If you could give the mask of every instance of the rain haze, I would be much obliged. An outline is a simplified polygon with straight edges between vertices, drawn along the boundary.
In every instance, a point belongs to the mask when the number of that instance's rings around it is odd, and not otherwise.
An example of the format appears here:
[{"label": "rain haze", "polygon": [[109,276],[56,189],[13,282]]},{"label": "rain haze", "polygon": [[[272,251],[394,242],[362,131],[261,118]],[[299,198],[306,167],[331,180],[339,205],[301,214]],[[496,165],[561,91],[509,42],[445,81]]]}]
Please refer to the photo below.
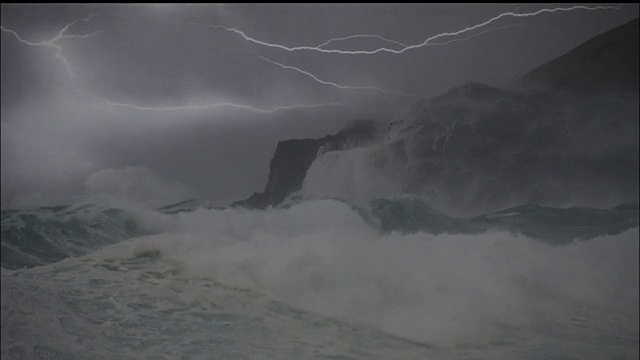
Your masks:
[{"label": "rain haze", "polygon": [[108,4],[39,5],[1,4],[1,74],[0,358],[5,359],[487,359],[638,359],[640,352],[639,271],[640,167],[640,50],[638,4]]},{"label": "rain haze", "polygon": [[533,13],[547,6],[522,4],[479,5],[463,4],[450,5],[318,4],[264,5],[251,4],[45,5],[2,4],[2,208],[59,204],[101,189],[116,192],[135,192],[136,187],[146,188],[147,195],[168,202],[196,196],[222,206],[261,190],[267,180],[269,161],[279,140],[320,137],[337,131],[351,118],[392,118],[416,101],[443,93],[453,87],[472,81],[500,87],[598,34],[638,17],[638,4],[623,4],[617,9],[558,11],[523,17],[506,16],[464,33],[437,37],[427,45],[399,53],[347,54],[308,50],[292,51],[258,42],[290,47],[320,45],[328,41],[358,34],[365,37],[338,40],[322,45],[322,49],[369,51],[382,47],[396,50],[422,42],[441,33],[454,33],[487,21],[503,13]]}]

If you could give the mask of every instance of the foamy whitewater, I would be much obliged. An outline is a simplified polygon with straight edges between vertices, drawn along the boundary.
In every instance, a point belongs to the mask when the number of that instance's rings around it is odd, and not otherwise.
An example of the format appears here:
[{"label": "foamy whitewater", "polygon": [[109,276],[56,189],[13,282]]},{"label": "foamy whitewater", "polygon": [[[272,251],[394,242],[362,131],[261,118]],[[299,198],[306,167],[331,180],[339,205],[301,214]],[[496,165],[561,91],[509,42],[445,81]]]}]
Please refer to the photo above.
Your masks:
[{"label": "foamy whitewater", "polygon": [[[540,213],[552,208],[524,207],[472,220],[456,219],[440,214],[415,198],[397,198],[373,201],[369,207],[356,206],[340,200],[324,199],[302,201],[263,211],[237,208],[212,209],[184,204],[157,211],[134,204],[94,198],[68,206],[2,211],[2,359],[33,359],[517,359],[566,358],[577,359],[637,359],[639,351],[639,298],[637,205],[588,212],[588,219],[572,220],[576,209],[555,209],[554,220],[561,214],[580,237],[560,241],[547,235],[558,230],[558,221],[540,222]],[[504,225],[536,220],[536,230],[543,226],[547,232],[529,232]],[[613,215],[622,226],[616,229],[594,226],[599,221],[612,225]],[[439,222],[446,220],[450,227],[443,230]],[[534,208],[537,217],[526,217]]]}]

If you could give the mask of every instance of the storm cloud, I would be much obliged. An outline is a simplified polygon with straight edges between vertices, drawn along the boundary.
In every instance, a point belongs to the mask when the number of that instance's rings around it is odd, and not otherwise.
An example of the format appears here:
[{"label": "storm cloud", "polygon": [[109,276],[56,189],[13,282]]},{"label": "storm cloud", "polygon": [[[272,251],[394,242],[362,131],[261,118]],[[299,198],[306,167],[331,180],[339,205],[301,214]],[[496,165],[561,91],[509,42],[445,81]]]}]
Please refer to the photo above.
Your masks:
[{"label": "storm cloud", "polygon": [[[269,160],[279,140],[322,136],[339,130],[348,120],[359,118],[392,118],[420,99],[432,97],[472,80],[497,87],[508,84],[531,69],[570,50],[587,39],[638,16],[638,5],[622,5],[618,9],[548,13],[530,17],[506,17],[463,36],[442,38],[441,42],[459,39],[446,45],[424,47],[399,54],[385,53],[366,55],[327,54],[315,51],[288,51],[247,41],[238,33],[211,25],[237,29],[261,41],[289,46],[318,46],[330,39],[359,34],[378,35],[326,44],[325,48],[365,50],[419,43],[441,32],[453,32],[481,23],[504,12],[529,13],[541,9],[541,5],[240,5],[32,5],[2,4],[1,111],[2,207],[53,204],[95,190],[96,179],[104,179],[97,188],[112,189],[123,174],[153,179],[137,181],[141,184],[167,184],[181,196],[196,196],[223,205],[260,190],[267,180]],[[344,86],[378,88],[389,91],[337,88],[328,82]],[[61,35],[62,28],[78,20]],[[409,93],[416,96],[402,96],[391,92]]]}]

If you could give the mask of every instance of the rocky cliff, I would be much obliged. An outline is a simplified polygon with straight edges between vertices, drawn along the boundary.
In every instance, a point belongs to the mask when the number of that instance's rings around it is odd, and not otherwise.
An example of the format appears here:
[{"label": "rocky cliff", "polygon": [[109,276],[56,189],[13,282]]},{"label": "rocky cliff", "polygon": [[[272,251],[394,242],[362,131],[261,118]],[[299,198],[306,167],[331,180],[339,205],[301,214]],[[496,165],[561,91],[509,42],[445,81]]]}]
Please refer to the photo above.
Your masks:
[{"label": "rocky cliff", "polygon": [[638,101],[623,97],[605,95],[590,97],[544,93],[523,93],[498,89],[475,83],[469,83],[438,97],[415,104],[407,114],[391,124],[389,141],[381,146],[379,153],[385,159],[373,163],[388,164],[387,173],[400,173],[404,193],[419,194],[429,199],[435,207],[450,214],[470,215],[528,203],[555,205],[576,204],[596,206],[608,206],[638,198],[638,158],[639,116]]},{"label": "rocky cliff", "polygon": [[512,89],[521,90],[555,89],[577,93],[627,92],[638,93],[639,85],[639,19],[637,18],[629,22],[599,35],[587,41],[565,54],[527,73],[512,84]]},{"label": "rocky cliff", "polygon": [[[437,208],[453,215],[469,216],[523,204],[607,206],[617,203],[638,200],[639,139],[638,72],[638,19],[595,37],[566,54],[532,71],[518,80],[507,91],[474,82],[455,88],[440,96],[418,102],[381,131],[371,119],[353,122],[338,133],[321,138],[280,141],[270,164],[269,179],[264,191],[232,205],[259,208],[280,204],[288,195],[301,189],[308,169],[320,153],[343,150],[381,140],[370,146],[371,151],[350,153],[349,162],[342,161],[336,156],[323,162],[321,172],[315,171],[315,185],[328,182],[339,167],[332,170],[331,164],[353,163],[358,156],[365,154],[356,168],[377,167],[375,174],[386,174],[401,186],[401,193],[418,195],[427,199]],[[360,184],[348,184],[349,189],[359,189]],[[361,182],[371,180],[360,175]]]},{"label": "rocky cliff", "polygon": [[268,181],[263,192],[254,194],[247,199],[235,202],[230,206],[240,206],[261,209],[279,204],[290,194],[301,189],[307,170],[320,152],[337,151],[356,146],[364,145],[379,138],[383,125],[379,122],[369,119],[350,120],[344,128],[334,135],[330,135],[317,139],[293,139],[278,142],[275,153],[270,163]]}]

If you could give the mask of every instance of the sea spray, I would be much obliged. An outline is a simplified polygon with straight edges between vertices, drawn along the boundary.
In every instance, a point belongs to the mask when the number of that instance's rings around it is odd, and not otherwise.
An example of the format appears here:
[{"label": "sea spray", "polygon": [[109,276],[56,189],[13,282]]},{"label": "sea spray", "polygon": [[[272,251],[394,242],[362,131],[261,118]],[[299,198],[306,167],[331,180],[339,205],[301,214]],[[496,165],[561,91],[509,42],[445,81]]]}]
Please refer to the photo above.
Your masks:
[{"label": "sea spray", "polygon": [[333,151],[322,154],[314,161],[307,172],[302,188],[298,195],[305,199],[314,199],[332,197],[339,198],[349,202],[361,204],[366,202],[375,197],[393,196],[400,195],[402,191],[401,185],[387,167],[380,163],[381,156],[379,145],[372,145],[367,147],[356,148],[343,151]]},{"label": "sea spray", "polygon": [[329,200],[305,202],[288,208],[263,211],[203,210],[180,214],[174,223],[173,235],[163,234],[134,240],[137,251],[155,250],[190,276],[211,279],[227,285],[262,292],[296,307],[356,323],[371,325],[393,334],[417,341],[440,345],[482,341],[503,336],[502,330],[530,326],[551,313],[560,314],[579,304],[593,306],[616,307],[633,312],[638,296],[638,253],[637,228],[615,236],[605,236],[586,242],[557,247],[507,232],[488,231],[478,235],[385,234],[376,231],[345,203]]}]

